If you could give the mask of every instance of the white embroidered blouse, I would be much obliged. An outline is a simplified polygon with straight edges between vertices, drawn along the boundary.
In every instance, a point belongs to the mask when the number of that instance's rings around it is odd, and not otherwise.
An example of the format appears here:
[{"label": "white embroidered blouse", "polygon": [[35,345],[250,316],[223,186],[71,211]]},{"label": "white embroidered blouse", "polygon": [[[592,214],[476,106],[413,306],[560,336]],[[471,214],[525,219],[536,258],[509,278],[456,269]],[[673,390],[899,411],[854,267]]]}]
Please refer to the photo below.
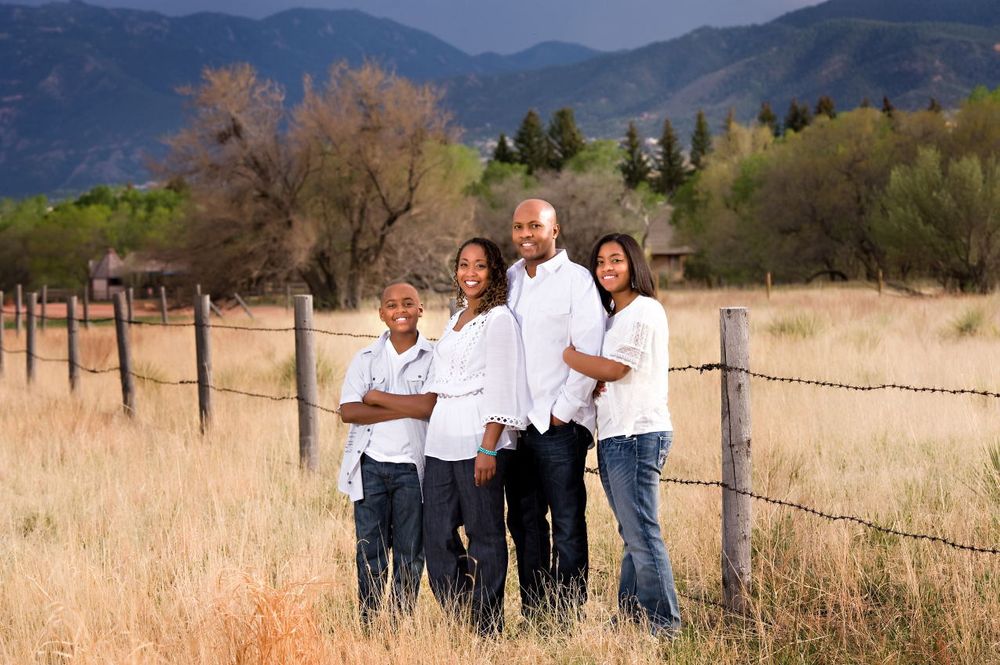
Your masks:
[{"label": "white embroidered blouse", "polygon": [[639,296],[614,316],[608,317],[602,351],[602,356],[628,366],[630,370],[622,380],[607,383],[605,392],[596,399],[599,440],[617,436],[626,436],[663,431],[673,431],[667,402],[668,394],[668,325],[665,310],[657,300],[646,296]]},{"label": "white embroidered blouse", "polygon": [[439,395],[429,423],[424,455],[447,461],[456,461],[474,458],[481,443],[487,422],[497,422],[506,426],[497,444],[497,450],[514,447],[517,441],[512,430],[525,429],[529,400],[521,336],[514,316],[506,306],[498,306],[472,319],[459,331],[453,330],[462,309],[450,319],[434,350],[429,379],[423,390]]}]

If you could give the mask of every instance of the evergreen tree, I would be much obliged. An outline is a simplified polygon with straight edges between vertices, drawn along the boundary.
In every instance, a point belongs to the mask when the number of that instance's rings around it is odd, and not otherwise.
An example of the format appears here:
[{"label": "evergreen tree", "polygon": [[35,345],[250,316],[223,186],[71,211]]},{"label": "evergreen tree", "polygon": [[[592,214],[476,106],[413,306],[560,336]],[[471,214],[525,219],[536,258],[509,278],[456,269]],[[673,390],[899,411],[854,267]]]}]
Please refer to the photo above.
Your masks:
[{"label": "evergreen tree", "polygon": [[505,133],[501,133],[499,137],[497,145],[492,156],[492,160],[501,163],[513,163],[517,161],[517,157],[509,144]]},{"label": "evergreen tree", "polygon": [[664,120],[663,129],[659,143],[660,149],[658,163],[659,175],[654,184],[657,191],[665,195],[671,195],[684,183],[686,176],[683,157],[680,145],[669,118]]},{"label": "evergreen tree", "polygon": [[939,102],[935,97],[931,97],[927,110],[934,113],[941,113],[943,109]]},{"label": "evergreen tree", "polygon": [[643,152],[640,138],[634,123],[630,121],[624,145],[625,155],[624,159],[620,166],[624,181],[627,187],[634,190],[640,183],[648,181],[651,169],[647,157]]},{"label": "evergreen tree", "polygon": [[548,147],[550,166],[557,170],[561,170],[568,161],[585,147],[585,140],[575,122],[574,112],[571,108],[567,107],[556,111],[550,122],[548,130]]},{"label": "evergreen tree", "polygon": [[532,108],[524,118],[514,139],[518,162],[525,165],[529,174],[545,168],[549,164],[548,144],[539,114]]},{"label": "evergreen tree", "polygon": [[757,117],[757,120],[760,125],[769,127],[775,136],[780,135],[780,130],[777,117],[772,109],[770,103],[765,101],[761,103],[760,110]]},{"label": "evergreen tree", "polygon": [[702,170],[705,158],[711,150],[712,140],[710,129],[703,111],[699,110],[696,117],[696,125],[692,137],[690,156],[690,160],[692,165],[695,170]]},{"label": "evergreen tree", "polygon": [[894,117],[895,110],[894,106],[887,96],[884,95],[882,105],[882,113],[890,118]]},{"label": "evergreen tree", "polygon": [[827,95],[823,95],[818,100],[815,109],[815,116],[825,115],[832,119],[837,115],[833,99]]},{"label": "evergreen tree", "polygon": [[800,132],[811,123],[812,117],[810,109],[807,104],[799,104],[797,99],[793,98],[790,104],[784,120],[784,126],[786,131]]}]

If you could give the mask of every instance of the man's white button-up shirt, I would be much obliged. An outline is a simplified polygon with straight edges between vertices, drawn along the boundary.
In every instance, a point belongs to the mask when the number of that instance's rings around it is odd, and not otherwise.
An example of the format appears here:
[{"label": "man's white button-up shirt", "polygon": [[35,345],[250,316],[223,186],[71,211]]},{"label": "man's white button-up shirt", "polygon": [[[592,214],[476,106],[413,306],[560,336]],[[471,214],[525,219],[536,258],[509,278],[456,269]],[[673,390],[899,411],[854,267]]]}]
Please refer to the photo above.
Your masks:
[{"label": "man's white button-up shirt", "polygon": [[541,434],[549,429],[551,415],[564,422],[574,421],[594,432],[596,421],[592,394],[597,381],[570,369],[563,361],[563,351],[570,343],[583,353],[600,355],[606,318],[595,284],[587,269],[570,261],[566,250],[559,250],[554,257],[538,265],[534,279],[528,276],[522,258],[508,269],[509,305],[520,325],[526,360],[526,371],[531,401],[528,419]]}]

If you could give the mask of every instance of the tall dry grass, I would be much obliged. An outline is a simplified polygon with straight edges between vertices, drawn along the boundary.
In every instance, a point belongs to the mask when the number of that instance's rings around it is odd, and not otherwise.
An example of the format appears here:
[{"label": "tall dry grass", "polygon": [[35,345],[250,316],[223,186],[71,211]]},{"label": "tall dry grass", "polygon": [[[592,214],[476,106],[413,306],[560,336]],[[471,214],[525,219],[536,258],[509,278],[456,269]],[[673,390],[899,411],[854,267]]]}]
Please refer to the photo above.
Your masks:
[{"label": "tall dry grass", "polygon": [[[10,355],[0,385],[0,660],[12,663],[274,663],[495,662],[636,663],[654,660],[713,663],[778,662],[996,663],[1000,652],[1000,559],[894,537],[754,503],[754,614],[740,621],[690,597],[719,597],[719,493],[716,489],[663,485],[661,517],[682,598],[685,631],[675,643],[658,643],[633,627],[611,627],[620,543],[597,477],[588,476],[592,596],[583,619],[572,631],[538,632],[519,623],[514,570],[508,580],[508,632],[501,641],[482,641],[445,620],[424,584],[416,617],[363,634],[356,625],[352,510],[334,487],[346,428],[324,414],[320,473],[305,476],[298,470],[295,405],[215,394],[215,425],[205,437],[198,434],[196,389],[139,383],[137,418],[122,416],[116,375],[84,376],[79,396],[68,397],[65,365],[40,363],[36,385],[25,388],[22,356]],[[762,493],[965,542],[996,546],[1000,540],[1000,403],[992,399],[892,392],[862,393],[753,381],[751,390],[755,489]],[[778,290],[771,301],[752,291],[668,292],[664,298],[670,316],[672,365],[716,361],[719,306],[750,306],[752,367],[770,373],[864,383],[887,382],[1000,389],[999,298],[883,298],[862,289]],[[719,376],[688,373],[671,375],[671,407],[677,435],[665,473],[688,478],[718,479],[720,465]],[[292,334],[212,331],[217,384],[273,394],[292,393]],[[137,371],[165,380],[195,376],[192,330],[138,327],[133,332]],[[365,341],[321,336],[321,402],[334,406],[345,365]],[[97,367],[116,363],[112,329],[103,327],[83,332],[82,363]],[[317,327],[351,331],[379,331],[379,320],[373,313],[316,315]],[[50,329],[40,341],[40,355],[64,356],[64,331]],[[421,329],[436,337],[447,317],[438,306],[427,313]],[[277,310],[257,324],[288,324]],[[7,347],[24,344],[6,330]]]}]

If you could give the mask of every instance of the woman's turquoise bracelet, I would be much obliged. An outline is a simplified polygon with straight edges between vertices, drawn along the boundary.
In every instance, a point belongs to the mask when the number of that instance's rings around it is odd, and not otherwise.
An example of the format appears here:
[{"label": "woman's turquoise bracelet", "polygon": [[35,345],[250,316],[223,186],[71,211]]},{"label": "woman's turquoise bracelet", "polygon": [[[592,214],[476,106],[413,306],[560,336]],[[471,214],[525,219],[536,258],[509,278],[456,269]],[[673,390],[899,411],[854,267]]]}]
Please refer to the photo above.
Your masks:
[{"label": "woman's turquoise bracelet", "polygon": [[485,448],[481,446],[478,448],[478,452],[485,454],[488,456],[492,457],[496,457],[497,456],[497,452],[498,451],[485,449]]}]

